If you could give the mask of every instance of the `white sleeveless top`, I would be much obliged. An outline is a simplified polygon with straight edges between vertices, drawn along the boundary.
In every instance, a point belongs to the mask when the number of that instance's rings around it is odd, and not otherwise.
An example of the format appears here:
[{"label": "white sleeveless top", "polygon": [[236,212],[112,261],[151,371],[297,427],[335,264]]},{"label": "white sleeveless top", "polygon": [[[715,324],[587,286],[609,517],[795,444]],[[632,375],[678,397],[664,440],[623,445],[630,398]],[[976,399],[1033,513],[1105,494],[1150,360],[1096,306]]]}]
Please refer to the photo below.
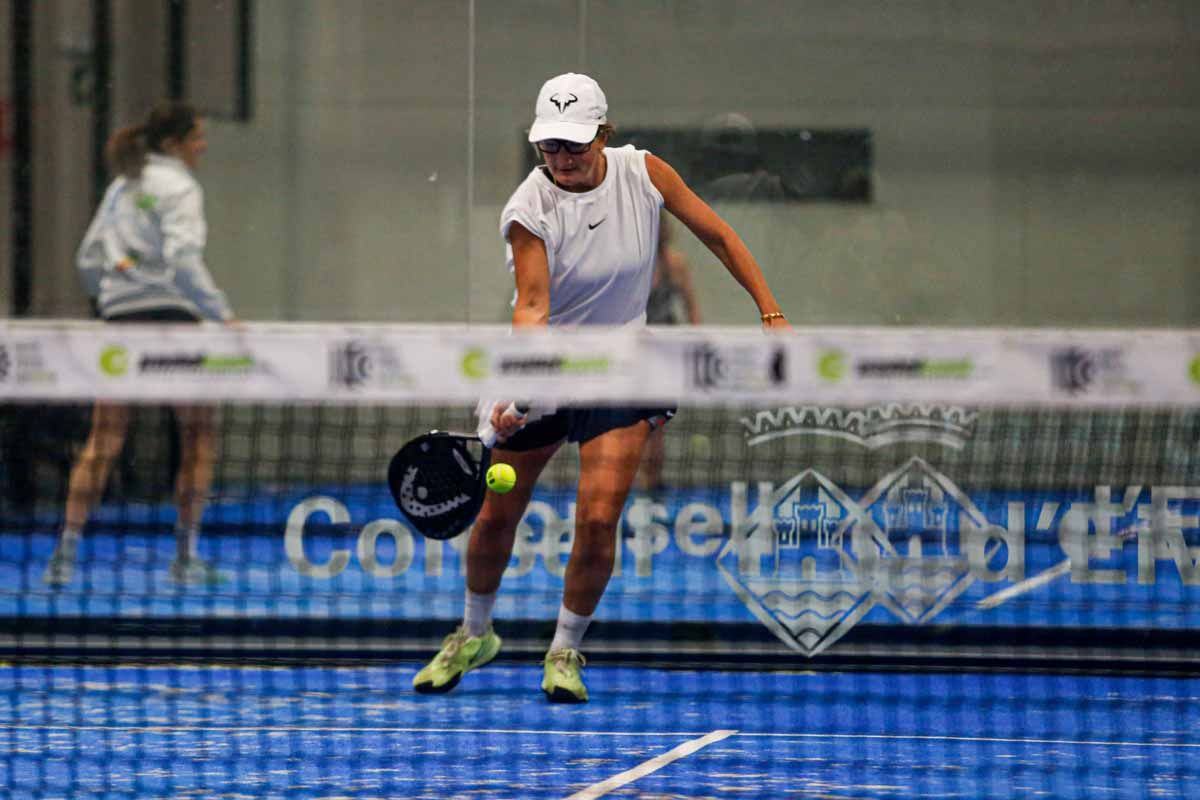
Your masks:
[{"label": "white sleeveless top", "polygon": [[643,323],[653,276],[663,197],[650,180],[645,164],[647,152],[628,146],[604,149],[608,167],[602,184],[586,193],[570,193],[554,185],[542,167],[535,168],[515,191],[502,211],[500,230],[506,241],[506,261],[511,273],[514,269],[514,256],[507,232],[514,221],[544,241],[550,266],[550,325],[618,325]]}]

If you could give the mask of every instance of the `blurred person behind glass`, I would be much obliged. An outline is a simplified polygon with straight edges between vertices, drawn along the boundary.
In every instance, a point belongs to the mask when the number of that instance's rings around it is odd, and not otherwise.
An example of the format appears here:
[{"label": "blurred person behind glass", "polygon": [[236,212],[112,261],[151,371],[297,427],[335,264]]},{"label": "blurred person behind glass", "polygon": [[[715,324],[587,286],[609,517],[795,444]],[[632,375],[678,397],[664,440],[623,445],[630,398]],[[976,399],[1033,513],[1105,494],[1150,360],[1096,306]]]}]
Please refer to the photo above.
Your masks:
[{"label": "blurred person behind glass", "polygon": [[[106,145],[109,167],[117,175],[106,191],[77,253],[77,265],[86,290],[106,323],[196,323],[203,319],[231,322],[234,316],[224,294],[214,283],[203,259],[207,233],[202,190],[193,173],[207,148],[205,122],[188,103],[166,102],[151,109],[143,122],[117,130]],[[170,577],[179,583],[211,583],[220,578],[197,554],[197,538],[213,474],[215,411],[212,406],[180,403],[173,406],[179,430],[179,463],[175,484],[176,524],[176,555],[169,568]],[[103,494],[114,461],[123,449],[132,412],[128,405],[97,401],[93,408],[90,434],[70,473],[63,528],[42,580],[50,586],[66,585],[72,580],[79,542],[91,509]]]},{"label": "blurred person behind glass", "polygon": [[771,172],[767,166],[760,147],[758,130],[748,117],[736,112],[727,112],[715,116],[706,121],[701,132],[701,159],[696,172],[707,177],[701,181],[696,193],[709,202],[779,202],[805,199],[809,196],[803,187],[795,186],[781,175]]}]

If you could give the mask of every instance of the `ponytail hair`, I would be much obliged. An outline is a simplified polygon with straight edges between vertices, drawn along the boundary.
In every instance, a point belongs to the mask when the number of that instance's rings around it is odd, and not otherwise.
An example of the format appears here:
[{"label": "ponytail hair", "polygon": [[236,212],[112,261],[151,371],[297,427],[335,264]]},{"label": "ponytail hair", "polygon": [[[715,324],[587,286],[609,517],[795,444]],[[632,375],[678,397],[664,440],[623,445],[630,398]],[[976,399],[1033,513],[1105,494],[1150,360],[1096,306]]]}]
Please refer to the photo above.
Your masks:
[{"label": "ponytail hair", "polygon": [[149,152],[163,152],[163,145],[168,140],[181,140],[196,126],[197,116],[194,108],[189,104],[176,101],[167,101],[156,106],[149,112],[145,122],[124,127],[117,131],[109,140],[106,147],[106,157],[110,170],[131,179],[139,178]]}]

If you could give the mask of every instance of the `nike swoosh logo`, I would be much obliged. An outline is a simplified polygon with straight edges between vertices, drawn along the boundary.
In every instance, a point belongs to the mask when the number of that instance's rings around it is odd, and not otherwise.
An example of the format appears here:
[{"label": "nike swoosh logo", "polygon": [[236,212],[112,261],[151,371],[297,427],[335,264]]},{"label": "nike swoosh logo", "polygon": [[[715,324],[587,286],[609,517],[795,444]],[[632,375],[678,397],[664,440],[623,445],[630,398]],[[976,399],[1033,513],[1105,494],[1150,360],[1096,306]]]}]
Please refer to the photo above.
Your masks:
[{"label": "nike swoosh logo", "polygon": [[594,224],[590,223],[588,225],[588,230],[593,230],[606,221],[607,218],[605,218],[600,221]]}]

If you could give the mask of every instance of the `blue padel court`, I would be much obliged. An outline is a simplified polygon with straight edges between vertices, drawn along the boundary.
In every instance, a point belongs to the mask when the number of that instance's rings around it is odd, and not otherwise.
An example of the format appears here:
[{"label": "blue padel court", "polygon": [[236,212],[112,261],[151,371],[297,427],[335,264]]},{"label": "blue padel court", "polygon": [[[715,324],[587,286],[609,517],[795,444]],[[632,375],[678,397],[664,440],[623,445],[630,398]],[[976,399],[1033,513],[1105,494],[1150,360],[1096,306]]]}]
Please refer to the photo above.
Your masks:
[{"label": "blue padel court", "polygon": [[419,696],[408,688],[417,664],[370,667],[5,666],[0,671],[0,788],[8,798],[429,798],[866,798],[1191,797],[1200,775],[1200,680],[999,674],[777,673],[657,670],[593,667],[586,672],[593,700],[584,706],[550,706],[538,691],[539,667],[499,662],[473,673],[449,696]]},{"label": "blue padel court", "polygon": [[[404,528],[378,489],[288,496],[274,502],[225,503],[213,508],[214,529],[199,545],[223,579],[212,586],[179,586],[167,576],[174,545],[163,508],[146,507],[145,520],[109,518],[103,508],[82,541],[75,573],[65,586],[46,586],[41,576],[55,542],[49,522],[0,537],[0,614],[21,629],[3,633],[18,653],[40,629],[51,646],[0,668],[0,794],[7,798],[471,798],[947,798],[1187,798],[1200,779],[1200,678],[1051,671],[1022,671],[1000,658],[972,671],[953,664],[909,666],[897,654],[844,669],[814,663],[799,652],[767,669],[727,671],[693,654],[668,667],[645,666],[655,659],[599,658],[584,671],[592,701],[582,706],[550,705],[541,694],[539,658],[516,644],[445,696],[421,696],[410,688],[422,647],[391,658],[370,651],[307,662],[303,648],[275,662],[252,651],[206,657],[204,633],[195,634],[187,660],[137,655],[138,637],[153,637],[157,625],[239,621],[266,637],[314,621],[345,627],[363,621],[429,620],[439,636],[450,631],[462,612],[461,542],[429,543]],[[679,492],[661,501],[668,529],[693,519],[701,536],[661,537],[639,528],[636,499],[627,510],[619,563],[596,620],[786,626],[795,620],[848,613],[825,600],[855,593],[870,605],[857,620],[878,630],[1059,630],[1105,629],[1127,639],[1146,628],[1185,630],[1195,626],[1198,607],[1169,550],[1157,555],[1126,540],[1089,564],[1124,580],[1084,585],[1064,576],[989,610],[977,601],[1013,582],[1001,572],[1007,553],[993,553],[985,580],[964,566],[962,541],[949,543],[916,569],[911,603],[889,602],[867,572],[839,583],[762,556],[764,578],[742,581],[722,523],[733,516],[719,494]],[[497,605],[497,619],[553,620],[561,595],[566,494],[537,495]],[[1025,575],[1037,575],[1062,561],[1058,540],[1032,534],[1024,545]],[[113,643],[102,661],[76,650],[65,662],[54,647],[72,641],[51,626],[73,619],[72,635]],[[1061,519],[1070,497],[1028,500],[1029,525]],[[1014,526],[1006,501],[983,499],[969,513]],[[127,630],[136,648],[124,655],[119,641]],[[1120,526],[1137,522],[1131,509]]]}]

